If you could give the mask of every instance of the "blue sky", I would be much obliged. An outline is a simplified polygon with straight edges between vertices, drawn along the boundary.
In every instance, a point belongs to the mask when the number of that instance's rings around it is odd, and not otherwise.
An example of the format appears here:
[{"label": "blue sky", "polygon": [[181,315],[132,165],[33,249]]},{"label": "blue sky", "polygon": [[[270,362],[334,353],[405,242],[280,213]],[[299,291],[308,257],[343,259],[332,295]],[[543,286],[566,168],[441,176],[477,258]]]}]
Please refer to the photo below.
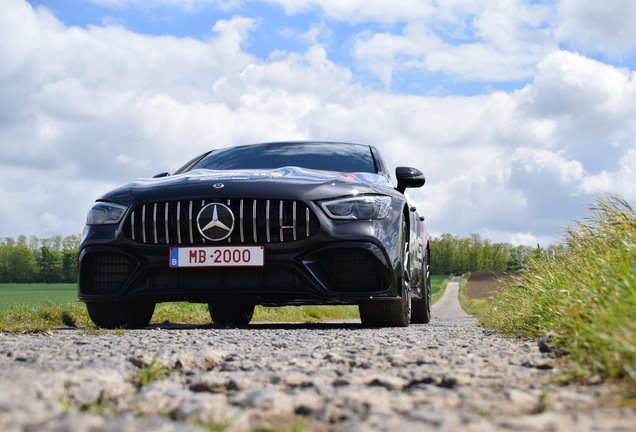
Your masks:
[{"label": "blue sky", "polygon": [[600,193],[618,193],[633,201],[636,190],[636,67],[636,2],[621,0],[488,1],[378,0],[95,0],[5,0],[0,17],[0,167],[5,175],[0,190],[0,236],[73,234],[81,231],[86,211],[99,195],[129,180],[177,168],[184,161],[210,148],[281,139],[324,139],[366,142],[377,146],[392,167],[411,164],[426,172],[427,186],[408,195],[426,217],[431,234],[449,233],[462,236],[478,233],[494,241],[533,245],[556,242],[563,228],[582,216]]}]

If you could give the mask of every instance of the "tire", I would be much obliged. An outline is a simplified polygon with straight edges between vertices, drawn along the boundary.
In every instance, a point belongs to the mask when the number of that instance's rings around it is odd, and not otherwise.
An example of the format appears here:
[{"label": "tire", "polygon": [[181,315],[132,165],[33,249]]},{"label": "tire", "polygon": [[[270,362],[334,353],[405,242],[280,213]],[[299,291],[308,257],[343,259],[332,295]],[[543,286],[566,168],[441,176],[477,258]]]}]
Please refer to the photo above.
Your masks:
[{"label": "tire", "polygon": [[128,329],[138,329],[146,327],[149,324],[155,309],[155,303],[140,301],[116,301],[112,302],[90,302],[86,303],[87,310],[90,317],[93,322],[97,327],[109,329],[125,328]]},{"label": "tire", "polygon": [[407,327],[411,321],[411,312],[412,308],[411,295],[411,290],[409,278],[409,264],[408,253],[409,247],[408,240],[408,228],[405,222],[402,223],[402,247],[401,262],[403,266],[403,272],[399,279],[402,286],[401,298],[396,300],[377,300],[373,302],[364,303],[359,305],[359,311],[362,324],[367,327]]},{"label": "tire", "polygon": [[225,304],[209,303],[208,306],[209,311],[212,322],[217,325],[227,327],[238,327],[248,325],[251,320],[252,319],[255,307],[253,304],[245,303],[233,303]]},{"label": "tire", "polygon": [[422,295],[422,299],[413,299],[413,307],[411,321],[412,323],[417,324],[429,323],[432,318],[431,308],[432,304],[431,297],[430,264],[430,258],[427,253],[427,259],[425,265],[425,286]]},{"label": "tire", "polygon": [[404,298],[399,300],[378,301],[361,304],[359,306],[360,317],[364,327],[407,327],[409,324],[409,319],[406,311],[409,300]]}]

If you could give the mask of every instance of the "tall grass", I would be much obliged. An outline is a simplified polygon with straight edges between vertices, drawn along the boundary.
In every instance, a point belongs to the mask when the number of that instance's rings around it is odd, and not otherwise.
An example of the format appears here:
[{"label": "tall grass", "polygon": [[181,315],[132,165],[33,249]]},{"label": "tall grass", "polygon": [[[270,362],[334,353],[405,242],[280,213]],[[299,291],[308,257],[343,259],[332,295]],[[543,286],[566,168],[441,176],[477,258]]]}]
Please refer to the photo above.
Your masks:
[{"label": "tall grass", "polygon": [[504,284],[504,288],[494,297],[492,310],[483,317],[484,324],[507,333],[522,336],[537,336],[552,333],[552,343],[567,353],[579,376],[599,375],[610,378],[625,378],[636,386],[636,214],[628,202],[615,194],[599,197],[590,210],[590,217],[566,229],[564,236],[565,252],[552,256],[537,254],[520,274]]}]

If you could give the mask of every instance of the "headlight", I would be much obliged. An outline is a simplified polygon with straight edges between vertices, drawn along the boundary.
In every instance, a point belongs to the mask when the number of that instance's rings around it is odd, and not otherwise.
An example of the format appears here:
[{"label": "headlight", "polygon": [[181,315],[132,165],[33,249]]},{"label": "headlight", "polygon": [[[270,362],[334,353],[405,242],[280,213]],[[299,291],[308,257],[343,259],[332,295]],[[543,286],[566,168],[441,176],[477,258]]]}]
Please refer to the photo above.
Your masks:
[{"label": "headlight", "polygon": [[323,209],[331,219],[384,219],[388,216],[391,206],[392,198],[388,196],[377,196],[363,196],[343,198],[320,202]]},{"label": "headlight", "polygon": [[116,224],[120,222],[128,207],[112,203],[97,202],[88,213],[86,224],[89,225],[95,225]]}]

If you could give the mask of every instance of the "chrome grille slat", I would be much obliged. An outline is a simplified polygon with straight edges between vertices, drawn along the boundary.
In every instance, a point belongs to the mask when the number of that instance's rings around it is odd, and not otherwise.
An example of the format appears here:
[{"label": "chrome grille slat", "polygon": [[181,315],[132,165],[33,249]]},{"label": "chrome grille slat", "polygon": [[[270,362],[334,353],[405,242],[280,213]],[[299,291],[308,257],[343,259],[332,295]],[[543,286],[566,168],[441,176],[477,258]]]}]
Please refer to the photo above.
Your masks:
[{"label": "chrome grille slat", "polygon": [[182,243],[181,234],[181,202],[180,200],[177,204],[176,214],[177,214],[176,222],[177,226],[176,233],[177,231],[177,243],[180,244]]},{"label": "chrome grille slat", "polygon": [[239,222],[240,230],[240,237],[241,243],[244,243],[244,201],[240,200]]},{"label": "chrome grille slat", "polygon": [[252,225],[253,233],[253,237],[254,243],[258,243],[257,232],[257,200],[253,200],[253,209],[252,218],[253,222]]},{"label": "chrome grille slat", "polygon": [[142,235],[143,243],[146,243],[146,206],[145,204],[142,208]]},{"label": "chrome grille slat", "polygon": [[131,214],[131,226],[132,240],[136,240],[135,227],[135,213],[134,210]]},{"label": "chrome grille slat", "polygon": [[164,228],[165,232],[166,244],[170,244],[169,229],[168,223],[169,217],[169,203],[167,202],[165,203],[164,218]]},{"label": "chrome grille slat", "polygon": [[284,240],[284,202],[281,200],[279,203],[279,231],[280,241],[283,242]]},{"label": "chrome grille slat", "polygon": [[[282,199],[228,199],[216,200],[208,198],[204,200],[198,199],[167,200],[142,203],[132,208],[124,225],[124,235],[132,241],[145,244],[160,245],[228,245],[282,243],[302,240],[316,234],[320,229],[319,220],[307,204],[301,201]],[[235,228],[230,236],[219,242],[206,241],[200,232],[197,225],[198,214],[205,206],[216,202],[229,207],[235,215]]]},{"label": "chrome grille slat", "polygon": [[156,202],[153,206],[153,233],[154,243],[156,244],[158,243],[157,226],[157,210],[158,206]]},{"label": "chrome grille slat", "polygon": [[297,219],[297,204],[295,200],[293,203],[292,209],[293,213],[293,240],[296,241],[297,239],[297,229],[296,225]]},{"label": "chrome grille slat", "polygon": [[267,200],[266,203],[266,211],[265,209],[266,215],[266,238],[268,243],[272,242],[271,241],[270,224],[270,200]]},{"label": "chrome grille slat", "polygon": [[192,244],[194,243],[193,234],[193,222],[192,218],[193,210],[193,203],[191,200],[189,203],[189,235],[190,243]]}]

